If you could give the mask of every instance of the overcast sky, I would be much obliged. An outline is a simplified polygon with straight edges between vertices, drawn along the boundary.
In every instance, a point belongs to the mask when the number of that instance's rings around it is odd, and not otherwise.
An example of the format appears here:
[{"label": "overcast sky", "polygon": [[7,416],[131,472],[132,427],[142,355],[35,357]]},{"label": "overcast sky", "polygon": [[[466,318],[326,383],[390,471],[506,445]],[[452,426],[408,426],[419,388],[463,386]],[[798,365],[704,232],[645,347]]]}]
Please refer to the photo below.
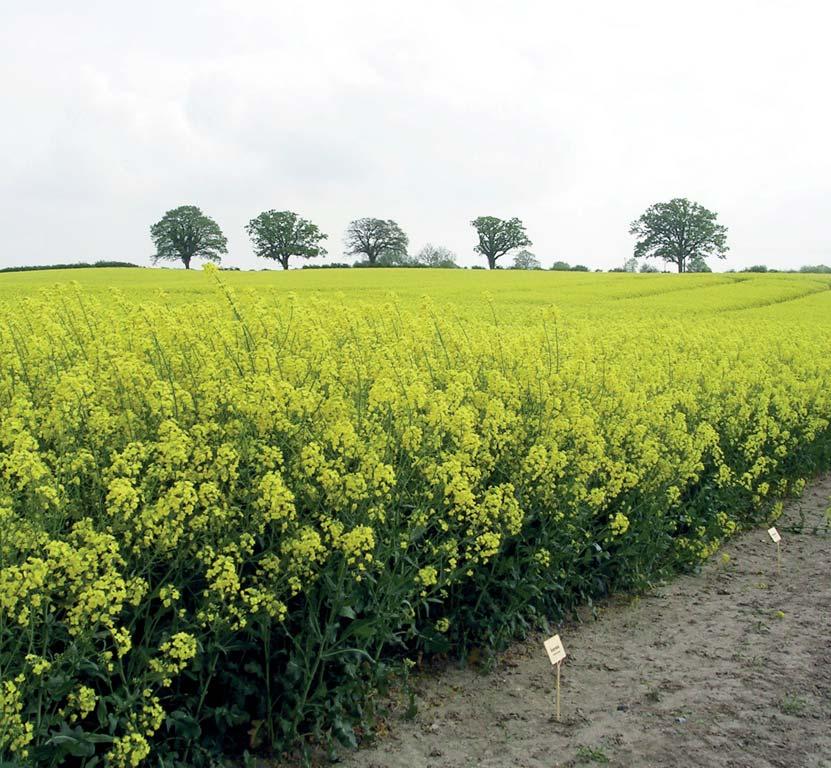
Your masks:
[{"label": "overcast sky", "polygon": [[0,266],[113,258],[149,264],[149,226],[173,206],[192,203],[217,220],[229,239],[228,266],[256,267],[243,226],[262,209],[292,209],[327,231],[330,259],[341,260],[344,229],[351,219],[364,216],[396,219],[409,235],[412,253],[428,242],[449,246],[464,264],[480,263],[470,222],[476,215],[520,216],[543,264],[559,260],[605,268],[621,265],[633,250],[627,226],[651,203],[684,195],[716,211],[729,231],[730,255],[716,269],[763,263],[781,268],[831,261],[831,103],[829,96],[831,10],[824,0],[553,2],[305,0],[167,2],[1,2],[0,63],[3,115],[0,125]]}]

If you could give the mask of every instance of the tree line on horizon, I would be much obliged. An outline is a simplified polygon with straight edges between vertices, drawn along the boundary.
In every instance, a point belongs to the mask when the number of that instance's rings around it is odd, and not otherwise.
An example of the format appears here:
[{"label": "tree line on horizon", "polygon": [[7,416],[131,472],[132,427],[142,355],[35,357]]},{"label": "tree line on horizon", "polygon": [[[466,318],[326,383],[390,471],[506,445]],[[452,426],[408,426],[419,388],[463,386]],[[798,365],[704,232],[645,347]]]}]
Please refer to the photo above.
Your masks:
[{"label": "tree line on horizon", "polygon": [[[711,272],[707,259],[713,257],[725,259],[727,250],[727,228],[718,223],[716,213],[684,198],[677,198],[652,205],[630,225],[629,233],[636,237],[633,255],[622,266],[606,270],[610,272],[659,272],[651,260],[662,259],[667,267],[672,264],[679,272]],[[353,263],[306,264],[303,268],[400,267],[460,268],[454,253],[446,247],[427,244],[416,254],[408,253],[409,237],[395,220],[366,217],[351,221],[345,233],[345,255],[359,258]],[[154,265],[161,261],[181,262],[188,270],[194,257],[218,263],[227,252],[227,239],[217,223],[195,206],[187,205],[168,210],[149,230],[157,252],[150,257]],[[287,270],[292,259],[322,257],[328,254],[322,243],[329,238],[312,222],[291,211],[277,211],[272,209],[259,214],[245,225],[256,257],[277,262]],[[494,216],[481,216],[471,221],[477,241],[472,250],[483,256],[489,269],[541,270],[544,266],[528,248],[532,243],[520,218],[501,219]],[[138,266],[124,262],[100,261],[93,264],[79,263],[4,267],[0,272],[99,267]],[[780,272],[831,273],[831,267],[822,264],[801,266],[798,270],[779,270],[759,264],[738,270],[742,272]],[[590,272],[589,267],[555,260],[549,270]],[[513,262],[505,268],[499,259],[513,255]],[[481,265],[470,269],[485,269]]]},{"label": "tree line on horizon", "polygon": [[[78,269],[107,268],[127,268],[144,269],[144,265],[131,262],[100,260],[92,263],[86,262],[57,263],[45,265],[20,265],[0,268],[0,274],[8,273]],[[737,273],[806,274],[831,274],[831,266],[823,264],[804,265],[796,269],[786,269],[772,268],[758,264],[738,269],[726,270],[726,274]],[[596,273],[632,273],[636,272],[656,273],[661,271],[649,263],[638,264],[637,259],[630,259],[621,267],[616,267],[606,270],[598,268],[592,271]],[[301,269],[305,270],[332,269],[346,269],[368,266],[366,262],[359,262],[355,264],[339,263],[304,265]],[[563,261],[556,261],[547,270],[552,271],[591,272],[589,268],[583,265],[572,265]],[[462,267],[454,264],[453,268],[461,269],[484,270],[483,266]],[[528,269],[542,271],[543,267],[518,267],[514,265],[508,269]],[[241,271],[239,267],[219,267],[223,271]],[[425,267],[429,265],[409,263],[402,266],[413,267]]]},{"label": "tree line on horizon", "polygon": [[[710,271],[705,259],[712,257],[725,259],[727,250],[726,227],[717,222],[717,214],[684,198],[676,198],[668,202],[654,204],[631,224],[629,232],[637,238],[633,257],[621,271],[633,271],[631,264],[640,258],[647,259],[640,271],[657,271],[647,260],[657,258],[677,267],[678,272]],[[345,255],[361,259],[354,265],[456,267],[456,257],[449,249],[429,244],[415,255],[408,255],[409,238],[395,220],[366,217],[353,220],[347,228],[345,236]],[[160,261],[182,262],[188,270],[194,257],[218,263],[227,251],[227,239],[216,221],[195,206],[185,205],[170,210],[149,229],[157,252],[151,257],[154,264]],[[288,270],[292,259],[322,257],[328,254],[322,243],[329,238],[317,225],[293,212],[270,209],[250,220],[245,229],[250,238],[255,256],[275,261]],[[473,250],[484,257],[489,269],[500,268],[499,260],[510,254],[514,254],[513,269],[542,269],[541,263],[528,248],[532,244],[519,217],[504,219],[493,216],[479,216],[471,221],[477,240]],[[555,262],[553,269],[589,270],[581,265],[571,267],[564,262]]]}]

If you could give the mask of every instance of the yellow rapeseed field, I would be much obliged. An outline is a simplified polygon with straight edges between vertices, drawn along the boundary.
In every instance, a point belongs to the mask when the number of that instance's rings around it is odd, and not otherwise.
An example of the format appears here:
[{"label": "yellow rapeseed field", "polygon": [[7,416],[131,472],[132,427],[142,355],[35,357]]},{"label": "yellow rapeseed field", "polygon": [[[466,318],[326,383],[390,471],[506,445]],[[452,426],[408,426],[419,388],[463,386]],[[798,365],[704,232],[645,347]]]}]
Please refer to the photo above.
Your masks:
[{"label": "yellow rapeseed field", "polygon": [[0,762],[17,765],[200,766],[225,755],[267,754],[355,740],[371,729],[390,679],[406,685],[406,670],[419,655],[493,647],[610,590],[637,589],[711,555],[729,533],[776,517],[784,496],[802,491],[806,477],[831,463],[831,275],[647,275],[367,269],[240,273],[202,272],[121,269],[0,275]]}]

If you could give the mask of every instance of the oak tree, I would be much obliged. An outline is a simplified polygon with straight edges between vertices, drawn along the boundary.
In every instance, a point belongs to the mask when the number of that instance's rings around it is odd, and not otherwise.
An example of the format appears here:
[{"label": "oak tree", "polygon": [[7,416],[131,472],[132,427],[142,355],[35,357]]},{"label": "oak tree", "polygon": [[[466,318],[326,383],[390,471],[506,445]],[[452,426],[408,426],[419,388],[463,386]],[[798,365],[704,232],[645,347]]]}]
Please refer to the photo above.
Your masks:
[{"label": "oak tree", "polygon": [[371,265],[378,263],[379,257],[384,256],[386,261],[392,262],[399,261],[406,255],[409,240],[407,236],[396,222],[392,220],[383,220],[375,218],[362,218],[353,221],[349,224],[345,238],[345,242],[347,249],[346,254],[352,256],[365,256]]},{"label": "oak tree", "polygon": [[151,237],[156,247],[156,252],[151,258],[154,264],[160,261],[182,261],[186,269],[190,268],[191,260],[195,257],[214,262],[221,262],[221,254],[227,254],[227,240],[220,228],[214,220],[206,215],[196,206],[181,206],[166,212],[162,219],[150,228]]},{"label": "oak tree", "polygon": [[723,259],[728,249],[726,240],[727,228],[717,222],[717,214],[696,203],[683,198],[676,198],[668,202],[654,204],[630,225],[630,233],[638,238],[634,250],[634,258],[660,258],[676,265],[679,273],[690,271],[690,266],[694,265],[697,271],[702,271],[700,265],[706,258],[714,256]]},{"label": "oak tree", "polygon": [[495,269],[497,260],[514,249],[533,245],[526,234],[523,223],[516,217],[504,220],[491,216],[480,216],[472,221],[471,225],[475,228],[478,238],[478,244],[474,247],[475,251],[485,256],[490,269]]},{"label": "oak tree", "polygon": [[290,257],[312,258],[326,255],[326,251],[321,245],[321,241],[328,237],[315,224],[291,211],[281,211],[269,210],[261,213],[246,225],[256,257],[272,259],[278,261],[284,269],[288,269]]}]

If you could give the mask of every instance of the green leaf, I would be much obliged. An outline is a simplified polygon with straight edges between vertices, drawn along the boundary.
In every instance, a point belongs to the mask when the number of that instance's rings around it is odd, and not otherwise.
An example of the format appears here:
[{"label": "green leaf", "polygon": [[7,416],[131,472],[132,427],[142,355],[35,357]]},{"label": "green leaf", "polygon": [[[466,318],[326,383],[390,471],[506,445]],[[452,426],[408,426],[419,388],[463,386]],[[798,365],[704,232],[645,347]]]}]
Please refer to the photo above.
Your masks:
[{"label": "green leaf", "polygon": [[354,620],[345,630],[342,635],[342,640],[352,637],[359,639],[366,639],[376,635],[376,620],[371,617]]},{"label": "green leaf", "polygon": [[333,732],[339,742],[345,746],[352,748],[357,748],[357,739],[352,725],[339,716],[335,716],[333,723]]},{"label": "green leaf", "polygon": [[178,735],[188,740],[193,740],[198,738],[201,734],[201,727],[198,721],[190,714],[180,709],[172,712],[167,716],[166,721],[168,728],[172,730]]},{"label": "green leaf", "polygon": [[59,755],[78,757],[92,757],[95,753],[95,745],[99,743],[111,743],[113,740],[111,736],[85,732],[79,725],[72,729],[64,722],[59,732],[55,734],[45,743],[49,746],[57,747]]}]

